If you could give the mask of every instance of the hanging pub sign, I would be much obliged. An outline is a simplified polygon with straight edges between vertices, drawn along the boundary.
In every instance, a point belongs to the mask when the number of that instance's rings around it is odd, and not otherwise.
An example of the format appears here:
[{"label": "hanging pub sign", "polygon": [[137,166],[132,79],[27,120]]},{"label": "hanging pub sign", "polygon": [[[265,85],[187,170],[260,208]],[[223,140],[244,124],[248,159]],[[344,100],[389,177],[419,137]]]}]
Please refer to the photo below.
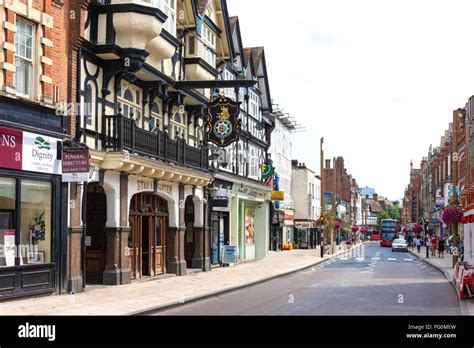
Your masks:
[{"label": "hanging pub sign", "polygon": [[261,173],[262,181],[264,181],[266,186],[270,186],[272,178],[273,178],[273,166],[270,164],[262,164],[261,169]]},{"label": "hanging pub sign", "polygon": [[207,119],[208,135],[208,140],[220,147],[226,147],[238,140],[238,136],[240,131],[241,123],[240,119],[238,117],[240,110],[240,103],[235,102],[221,94],[222,95],[208,105],[208,115]]}]

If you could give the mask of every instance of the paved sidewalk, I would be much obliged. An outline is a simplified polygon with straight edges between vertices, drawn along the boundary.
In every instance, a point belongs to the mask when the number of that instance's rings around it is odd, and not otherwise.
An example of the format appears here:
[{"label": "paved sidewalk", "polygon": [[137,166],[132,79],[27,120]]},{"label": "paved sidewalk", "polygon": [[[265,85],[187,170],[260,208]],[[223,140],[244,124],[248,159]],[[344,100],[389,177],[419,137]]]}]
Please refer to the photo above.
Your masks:
[{"label": "paved sidewalk", "polygon": [[[223,268],[216,268],[209,272],[192,273],[182,277],[173,277],[162,279],[154,279],[144,282],[134,282],[128,285],[101,287],[88,287],[86,292],[73,295],[57,295],[16,300],[0,303],[0,315],[128,315],[140,313],[144,311],[166,307],[236,289],[307,268],[331,258],[331,255],[320,258],[320,248],[312,250],[297,250],[278,252],[270,252],[265,259]],[[345,251],[339,251],[336,255]]]},{"label": "paved sidewalk", "polygon": [[[422,246],[419,254],[417,253],[416,248],[408,251],[417,256],[421,260],[431,265],[441,271],[445,276],[448,281],[454,286],[453,279],[455,270],[452,266],[452,255],[445,252],[445,258],[439,258],[437,252],[435,257],[431,257],[431,252],[429,253],[430,257],[426,259],[426,247]],[[465,311],[465,315],[474,315],[474,299],[467,299],[463,301],[460,300],[461,306]]]}]

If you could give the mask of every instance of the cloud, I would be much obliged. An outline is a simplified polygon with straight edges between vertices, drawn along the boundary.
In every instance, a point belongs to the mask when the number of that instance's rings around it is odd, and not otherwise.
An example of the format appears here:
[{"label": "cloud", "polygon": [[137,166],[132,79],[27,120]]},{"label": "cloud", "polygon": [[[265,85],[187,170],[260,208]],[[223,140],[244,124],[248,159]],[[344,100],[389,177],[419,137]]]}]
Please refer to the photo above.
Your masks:
[{"label": "cloud", "polygon": [[326,158],[344,156],[347,167],[361,185],[375,187],[379,193],[394,199],[401,197],[409,179],[410,159],[417,166],[431,144],[438,144],[452,117],[452,110],[464,105],[473,92],[474,69],[471,62],[473,54],[471,16],[474,11],[474,3],[470,1],[446,2],[442,1],[374,0],[335,0],[329,1],[303,0],[291,2],[280,0],[228,0],[230,15],[239,15],[244,46],[265,45],[272,98],[307,128],[307,132],[294,137],[293,156],[319,172],[319,138],[324,135]]}]

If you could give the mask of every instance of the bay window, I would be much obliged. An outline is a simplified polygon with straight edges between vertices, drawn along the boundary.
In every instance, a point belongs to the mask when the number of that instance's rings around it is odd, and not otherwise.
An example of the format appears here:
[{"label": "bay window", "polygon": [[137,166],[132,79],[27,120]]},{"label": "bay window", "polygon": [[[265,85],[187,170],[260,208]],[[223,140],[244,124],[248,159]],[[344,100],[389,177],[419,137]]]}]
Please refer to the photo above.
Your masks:
[{"label": "bay window", "polygon": [[216,44],[216,36],[207,26],[203,24],[202,28],[201,37],[198,44],[199,50],[199,56],[210,65],[215,68],[216,64],[216,58],[215,54]]},{"label": "bay window", "polygon": [[150,4],[155,7],[160,9],[167,17],[167,21],[163,24],[163,28],[168,32],[174,36],[176,36],[176,4],[175,0],[140,0]]}]

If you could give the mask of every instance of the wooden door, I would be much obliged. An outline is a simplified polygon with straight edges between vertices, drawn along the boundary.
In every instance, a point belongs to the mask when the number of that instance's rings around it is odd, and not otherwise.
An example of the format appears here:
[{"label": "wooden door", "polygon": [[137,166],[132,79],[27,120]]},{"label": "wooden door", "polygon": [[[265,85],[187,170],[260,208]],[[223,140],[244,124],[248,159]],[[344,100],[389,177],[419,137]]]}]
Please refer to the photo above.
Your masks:
[{"label": "wooden door", "polygon": [[154,267],[154,274],[157,275],[164,274],[166,270],[165,269],[165,262],[166,258],[165,251],[166,251],[165,242],[166,228],[167,224],[166,217],[162,216],[154,216],[153,245]]},{"label": "wooden door", "polygon": [[132,278],[137,279],[142,277],[142,271],[141,273],[142,265],[142,261],[141,234],[142,222],[140,216],[131,216],[131,232],[132,234],[131,238],[131,242],[129,246],[130,258],[129,257],[130,268],[132,271]]}]

